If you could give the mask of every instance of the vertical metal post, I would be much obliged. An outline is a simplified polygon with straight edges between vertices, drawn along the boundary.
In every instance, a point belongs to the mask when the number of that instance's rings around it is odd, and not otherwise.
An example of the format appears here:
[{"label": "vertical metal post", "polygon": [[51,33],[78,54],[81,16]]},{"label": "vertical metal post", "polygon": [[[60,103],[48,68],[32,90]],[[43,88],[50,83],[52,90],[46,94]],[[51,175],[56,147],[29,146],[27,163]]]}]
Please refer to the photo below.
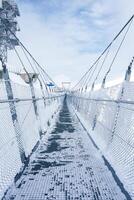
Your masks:
[{"label": "vertical metal post", "polygon": [[42,84],[39,78],[38,79],[40,86],[43,98],[44,102],[43,100],[44,104],[44,107],[46,107],[45,96],[45,95]]},{"label": "vertical metal post", "polygon": [[[118,121],[120,110],[121,107],[119,102],[117,105],[117,107],[114,119],[113,127],[112,131],[112,135],[109,142],[108,146],[109,146],[110,142],[111,144],[115,133]],[[129,82],[131,77],[131,71],[132,65],[134,61],[134,56],[131,62],[126,71],[124,81]],[[119,94],[118,99],[119,101],[122,100],[124,93],[125,88],[124,83],[121,88],[121,90]]]},{"label": "vertical metal post", "polygon": [[37,103],[35,95],[35,92],[32,79],[29,75],[29,82],[32,96],[32,98],[34,109],[35,114],[38,126],[39,133],[40,139],[42,135],[42,131],[40,123],[39,115],[38,110]]},{"label": "vertical metal post", "polygon": [[92,92],[94,89],[94,84],[93,82],[91,89]]},{"label": "vertical metal post", "polygon": [[16,136],[18,146],[19,150],[20,156],[22,163],[25,163],[26,159],[25,153],[22,140],[22,133],[19,123],[16,110],[14,99],[12,88],[10,81],[8,70],[9,69],[7,69],[5,64],[2,64],[3,70],[3,78],[5,82],[6,89],[7,95],[9,102],[9,106],[11,115],[14,128]]},{"label": "vertical metal post", "polygon": [[130,65],[130,67],[129,65],[125,75],[125,81],[129,82],[131,77],[131,69],[132,65]]},{"label": "vertical metal post", "polygon": [[[134,61],[134,56],[131,62],[126,71],[125,77],[124,81],[129,82],[131,77],[131,71],[132,65]],[[112,139],[116,128],[117,123],[120,110],[120,104],[118,104],[116,113],[115,118],[114,124],[112,132]],[[121,100],[122,99],[124,94],[124,88],[125,90],[124,85],[123,83],[123,86],[122,86],[120,95],[118,99]]]},{"label": "vertical metal post", "polygon": [[133,56],[131,63],[130,61],[130,65],[129,65],[125,75],[125,81],[128,81],[129,83],[131,76],[131,72],[133,71],[131,71],[134,60],[134,58]]},{"label": "vertical metal post", "polygon": [[[111,143],[113,139],[114,135],[117,125],[119,115],[120,109],[120,105],[118,102],[117,106],[116,113],[115,112],[114,122],[113,126],[111,139],[110,142]],[[118,100],[122,100],[124,93],[124,85],[121,89]]]},{"label": "vertical metal post", "polygon": [[106,76],[105,76],[102,82],[101,88],[104,89],[105,88]]}]

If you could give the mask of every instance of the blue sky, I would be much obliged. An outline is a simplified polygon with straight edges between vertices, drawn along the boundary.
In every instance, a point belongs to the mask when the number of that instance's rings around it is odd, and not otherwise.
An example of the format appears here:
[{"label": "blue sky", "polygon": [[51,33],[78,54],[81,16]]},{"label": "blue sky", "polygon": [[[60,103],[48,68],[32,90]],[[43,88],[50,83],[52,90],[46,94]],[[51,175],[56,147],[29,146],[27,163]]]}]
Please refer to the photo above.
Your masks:
[{"label": "blue sky", "polygon": [[[59,31],[59,35],[60,34],[65,37],[65,39],[69,40],[77,44],[81,52],[90,51],[98,51],[102,50],[107,42],[106,39],[110,32],[110,27],[107,30],[107,25],[113,27],[112,26],[114,21],[113,16],[115,16],[116,12],[112,7],[114,5],[110,3],[110,0],[106,5],[105,0],[97,1],[99,0],[84,0],[86,1],[78,0],[73,0],[75,1],[69,0],[65,1],[61,0],[37,0],[31,1],[25,0],[22,4],[20,0],[21,5],[31,6],[32,10],[41,17],[44,22],[44,26],[49,24],[50,28],[54,31]],[[62,28],[62,33],[61,31]]]},{"label": "blue sky", "polygon": [[[129,18],[133,14],[133,10],[134,4],[133,0],[129,0],[129,3],[125,0],[55,0],[17,0],[19,8],[20,8],[21,16],[19,20],[19,24],[21,29],[19,36],[33,54],[45,68],[50,75],[59,83],[64,80],[65,81],[69,80],[74,83],[81,77],[82,73],[84,73],[97,57],[99,54],[111,40],[116,33]],[[116,70],[117,66],[113,72],[114,77],[119,76],[122,71],[123,74],[123,71],[130,58],[130,56],[124,61],[126,62],[120,61],[124,64],[124,68],[120,70]],[[14,64],[13,58],[11,61]]]}]

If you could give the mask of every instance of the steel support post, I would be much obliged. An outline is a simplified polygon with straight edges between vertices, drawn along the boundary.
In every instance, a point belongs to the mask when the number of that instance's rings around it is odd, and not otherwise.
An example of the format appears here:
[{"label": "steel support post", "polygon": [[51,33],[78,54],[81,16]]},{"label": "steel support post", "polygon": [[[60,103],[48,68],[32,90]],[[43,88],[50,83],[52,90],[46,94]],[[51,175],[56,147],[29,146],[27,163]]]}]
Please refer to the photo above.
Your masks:
[{"label": "steel support post", "polygon": [[42,134],[42,130],[40,122],[38,108],[36,99],[35,94],[35,92],[33,84],[32,78],[29,77],[30,80],[29,83],[31,91],[33,104],[35,114],[37,122],[39,134],[39,135],[41,139]]},{"label": "steel support post", "polygon": [[14,98],[11,84],[9,76],[8,69],[7,69],[5,64],[3,64],[3,78],[5,82],[5,84],[7,95],[9,102],[9,106],[12,120],[14,129],[15,131],[17,142],[19,150],[20,156],[22,163],[25,163],[26,159],[24,148],[23,146],[22,133],[19,123],[16,109],[15,102],[13,100]]}]

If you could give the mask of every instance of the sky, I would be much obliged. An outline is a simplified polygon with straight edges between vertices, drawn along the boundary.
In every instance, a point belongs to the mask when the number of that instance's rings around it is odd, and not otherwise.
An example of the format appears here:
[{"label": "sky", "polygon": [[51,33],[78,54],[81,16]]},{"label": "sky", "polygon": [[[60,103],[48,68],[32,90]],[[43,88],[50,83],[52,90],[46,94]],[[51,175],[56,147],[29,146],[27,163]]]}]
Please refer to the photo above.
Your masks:
[{"label": "sky", "polygon": [[[102,51],[108,44],[112,40],[115,35],[127,21],[131,17],[134,12],[134,0],[63,0],[17,0],[21,15],[18,20],[21,32],[17,35],[25,45],[53,79],[59,84],[63,81],[70,81],[74,85],[88,69]],[[132,27],[127,39],[117,60],[114,64],[109,80],[116,79],[123,77],[126,69],[133,55],[134,49],[132,45],[134,32]],[[18,68],[19,64],[14,56],[10,52],[9,59],[10,64]],[[101,82],[107,68],[110,63],[110,58],[104,69],[97,82]],[[116,44],[111,51],[111,58],[118,46]]]}]

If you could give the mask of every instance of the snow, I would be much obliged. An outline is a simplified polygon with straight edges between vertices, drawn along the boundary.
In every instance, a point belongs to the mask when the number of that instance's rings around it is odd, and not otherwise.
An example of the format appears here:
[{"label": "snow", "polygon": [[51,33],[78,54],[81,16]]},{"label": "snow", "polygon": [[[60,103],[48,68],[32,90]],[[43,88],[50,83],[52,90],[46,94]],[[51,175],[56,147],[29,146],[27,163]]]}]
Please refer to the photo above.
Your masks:
[{"label": "snow", "polygon": [[[134,97],[133,93],[134,89],[134,82],[125,82],[120,85],[98,90],[89,94],[78,94],[83,98],[77,98],[71,101],[74,106],[76,111],[82,122],[87,129],[93,139],[103,154],[111,164],[122,182],[125,188],[130,194],[133,200],[134,198],[134,140],[134,124],[133,126],[134,118],[134,104],[129,104],[110,102],[102,101],[86,100],[84,96],[88,96],[89,98],[102,99],[117,100],[130,101],[134,102]],[[121,92],[123,88],[123,93]]]},{"label": "snow", "polygon": [[12,199],[17,200],[19,199],[28,200],[32,199],[37,200],[37,199],[42,200],[46,199],[50,200],[67,200],[71,199],[74,200],[91,199],[95,200],[100,199],[107,200],[105,199],[114,200],[125,200],[127,199],[115,181],[111,173],[105,164],[99,151],[94,147],[87,134],[79,122],[73,110],[68,111],[65,103],[64,106],[60,112],[55,125],[51,131],[43,137],[39,147],[35,153],[31,157],[30,162],[28,166],[23,173],[20,179],[14,184],[10,187],[4,199],[7,200]]},{"label": "snow", "polygon": [[[1,103],[0,106],[0,200],[4,193],[13,181],[17,173],[23,168],[23,164],[21,163],[19,151],[16,136],[13,125],[10,112],[9,105],[8,103]],[[22,143],[27,157],[31,154],[32,150],[39,140],[39,135],[37,121],[36,119],[32,101],[28,101],[24,102],[20,101],[20,102],[15,103],[16,107],[19,124],[21,128],[21,137],[20,139]],[[40,122],[42,130],[44,134],[49,130],[51,125],[55,122],[55,118],[61,106],[63,97],[59,97],[59,99],[51,100],[53,99],[46,100],[44,106],[44,99],[37,102],[38,106]],[[22,99],[26,99],[31,98],[31,93],[29,85],[25,84],[21,84],[21,82],[17,81],[13,80],[15,81],[11,80],[12,89],[13,89],[14,98]],[[0,81],[0,100],[6,100],[7,96],[4,81]],[[40,90],[35,88],[36,94],[41,94],[35,97],[42,97]],[[48,123],[49,120],[49,125]]]},{"label": "snow", "polygon": [[[15,196],[17,200],[21,194],[21,198],[26,199],[28,195],[34,195],[31,197],[36,197],[37,193],[36,189],[40,190],[40,200],[44,198],[44,189],[49,199],[52,194],[56,198],[65,199],[69,196],[78,199],[82,193],[83,195],[90,195],[92,199],[94,194],[92,187],[97,191],[97,185],[99,188],[98,196],[100,194],[102,199],[126,199],[114,179],[111,173],[105,165],[102,155],[107,159],[115,171],[122,183],[126,191],[128,191],[132,199],[134,199],[134,126],[134,104],[118,103],[114,102],[114,100],[130,101],[134,102],[134,82],[124,82],[122,84],[88,93],[78,94],[73,98],[68,97],[68,103],[73,105],[73,112],[71,108],[71,122],[60,121],[57,117],[61,108],[63,97],[56,98],[37,101],[40,125],[44,135],[42,141],[39,137],[38,126],[32,102],[28,101],[24,102],[20,101],[15,103],[19,122],[21,128],[22,134],[20,139],[23,144],[26,156],[30,155],[35,145],[40,140],[40,145],[36,152],[32,155],[29,165],[25,172],[29,173],[32,167],[34,167],[33,161],[38,162],[38,156],[42,160],[41,155],[41,151],[47,151],[49,145],[52,138],[53,126],[55,130],[55,119],[61,126],[70,127],[70,122],[74,128],[74,132],[69,132],[68,129],[63,131],[60,140],[56,139],[63,151],[45,153],[44,156],[46,162],[54,164],[56,162],[59,166],[52,167],[51,165],[49,170],[45,168],[35,175],[30,174],[26,177],[24,173],[20,180],[8,190],[8,195]],[[0,159],[0,199],[8,188],[14,181],[15,175],[24,169],[20,158],[18,146],[8,103],[0,103]],[[14,98],[22,98],[31,99],[31,91],[28,85],[11,80]],[[75,111],[99,149],[95,149],[88,136],[79,123],[75,116]],[[7,99],[5,83],[0,81],[0,100]],[[42,97],[41,89],[35,88],[36,97]],[[109,101],[94,101],[95,97],[97,99],[113,100],[113,102]],[[58,187],[57,184],[61,179],[65,180]],[[49,98],[57,94],[50,94]],[[91,171],[87,170],[90,165]],[[22,186],[19,188],[20,182]],[[89,197],[85,196],[86,200]],[[69,177],[73,176],[73,179]]]}]

